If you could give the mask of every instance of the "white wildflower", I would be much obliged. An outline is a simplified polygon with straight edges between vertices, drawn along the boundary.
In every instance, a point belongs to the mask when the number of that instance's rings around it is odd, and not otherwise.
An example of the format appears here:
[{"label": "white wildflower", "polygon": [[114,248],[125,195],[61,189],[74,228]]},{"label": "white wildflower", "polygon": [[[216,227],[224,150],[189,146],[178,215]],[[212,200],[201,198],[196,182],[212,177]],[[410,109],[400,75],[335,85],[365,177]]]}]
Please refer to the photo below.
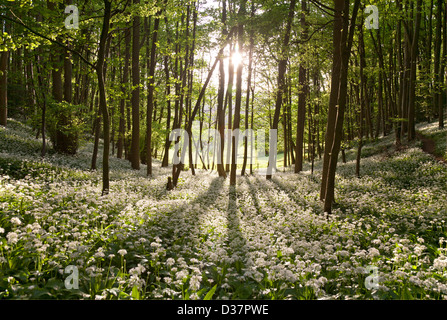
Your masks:
[{"label": "white wildflower", "polygon": [[422,245],[416,245],[414,249],[415,254],[418,256],[420,256],[425,249],[426,247]]},{"label": "white wildflower", "polygon": [[169,258],[166,260],[166,264],[169,266],[171,266],[175,264],[175,260],[173,258]]},{"label": "white wildflower", "polygon": [[157,242],[153,242],[149,245],[152,247],[157,248],[161,247],[161,244]]},{"label": "white wildflower", "polygon": [[443,256],[442,256],[440,257],[439,257],[434,260],[433,267],[438,270],[443,270],[447,268],[447,257]]},{"label": "white wildflower", "polygon": [[368,251],[368,255],[373,258],[373,257],[380,256],[380,254],[379,250],[378,250],[375,248],[370,248]]},{"label": "white wildflower", "polygon": [[178,280],[182,280],[188,276],[188,271],[186,270],[183,270],[179,271],[176,275],[176,279]]},{"label": "white wildflower", "polygon": [[129,270],[129,274],[134,275],[140,275],[146,271],[146,268],[140,264],[138,264],[137,267],[135,267]]},{"label": "white wildflower", "polygon": [[197,291],[200,287],[200,283],[202,279],[202,277],[197,275],[193,275],[190,279],[190,287],[193,291]]},{"label": "white wildflower", "polygon": [[118,250],[118,255],[119,253],[122,257],[123,256],[127,254],[127,250],[123,249],[119,249],[121,250]]},{"label": "white wildflower", "polygon": [[22,223],[19,218],[15,217],[11,218],[11,223],[15,225],[21,225]]},{"label": "white wildflower", "polygon": [[103,258],[105,256],[104,252],[100,251],[96,252],[94,256],[98,258]]},{"label": "white wildflower", "polygon": [[8,241],[8,242],[13,244],[17,243],[18,239],[18,234],[14,232],[9,232],[6,237],[7,237]]}]

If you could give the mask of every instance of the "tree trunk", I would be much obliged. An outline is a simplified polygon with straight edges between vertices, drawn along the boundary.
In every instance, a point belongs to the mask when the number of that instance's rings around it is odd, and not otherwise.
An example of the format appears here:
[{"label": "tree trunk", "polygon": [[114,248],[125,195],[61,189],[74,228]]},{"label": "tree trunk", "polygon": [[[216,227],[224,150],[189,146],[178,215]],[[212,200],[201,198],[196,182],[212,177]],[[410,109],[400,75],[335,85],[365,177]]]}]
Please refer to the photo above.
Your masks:
[{"label": "tree trunk", "polygon": [[447,61],[447,1],[443,12],[444,14],[439,19],[445,18],[443,20],[443,31],[444,35],[443,44],[443,50],[441,62],[441,67],[439,71],[439,75],[440,79],[439,79],[441,91],[440,95],[438,97],[438,125],[440,129],[444,128],[444,109],[445,99],[442,98],[445,97],[445,90],[441,89],[444,88],[445,78],[444,80],[445,75],[444,72],[446,67]]},{"label": "tree trunk", "polygon": [[[162,163],[162,167],[168,167],[169,161],[169,151],[171,143],[169,138],[170,134],[171,112],[171,97],[170,99],[171,91],[171,87],[169,67],[169,55],[164,55],[164,68],[166,79],[166,86],[167,108],[166,131],[167,133],[165,141],[164,152]],[[167,38],[168,47],[170,47],[171,43],[169,35],[168,24],[167,16],[165,19],[165,23]]]},{"label": "tree trunk", "polygon": [[[192,43],[188,58],[189,60],[188,64],[189,68],[188,73],[187,71],[188,77],[188,92],[186,101],[189,117],[191,117],[192,100],[193,84],[193,77],[194,57],[195,45],[196,35],[197,17],[197,13],[196,2],[193,2],[192,7],[193,5],[193,26]],[[193,150],[192,135],[189,136],[190,142],[188,150],[189,156],[189,164],[191,171],[192,175],[195,175],[195,167],[193,159]],[[205,96],[203,100],[205,103]],[[196,154],[197,156],[197,149]]]},{"label": "tree trunk", "polygon": [[4,51],[0,53],[0,125],[5,126],[7,125],[7,108],[8,104],[7,95],[7,83],[8,65],[9,51]]},{"label": "tree trunk", "polygon": [[320,193],[320,200],[325,200],[326,188],[330,157],[332,144],[334,140],[335,127],[338,108],[339,85],[342,61],[341,60],[341,49],[343,24],[343,12],[345,5],[343,0],[335,1],[335,13],[333,29],[333,61],[331,75],[331,90],[329,100],[329,105],[327,119],[327,123],[324,147],[322,178]]},{"label": "tree trunk", "polygon": [[102,113],[104,131],[104,143],[103,156],[102,175],[103,173],[102,182],[103,183],[102,190],[102,194],[108,194],[109,190],[109,159],[110,137],[110,133],[109,114],[107,105],[105,85],[105,77],[104,62],[106,54],[106,43],[109,32],[111,12],[111,2],[108,0],[104,0],[104,6],[105,4],[103,23],[101,33],[97,58],[96,71],[98,80],[99,102],[99,106]]},{"label": "tree trunk", "polygon": [[[307,69],[304,65],[304,61],[301,60],[299,70],[299,82],[298,105],[297,128],[296,148],[295,171],[293,172],[297,173],[301,172],[303,168],[303,157],[304,131],[305,127],[306,105],[306,100],[308,96]],[[302,4],[301,9],[302,10],[301,17],[301,29],[302,27],[301,39],[304,41],[308,36],[308,27],[306,22],[307,6],[307,1],[304,0],[300,3]],[[304,57],[304,52],[302,52],[302,53]]]},{"label": "tree trunk", "polygon": [[[276,130],[278,129],[278,125],[280,112],[282,103],[285,86],[285,75],[287,66],[288,56],[288,49],[289,43],[292,24],[295,11],[296,0],[291,0],[288,12],[287,22],[282,45],[281,50],[281,54],[278,66],[278,74],[277,85],[278,85],[276,97],[275,110],[273,119],[271,129]],[[269,159],[267,172],[266,179],[269,180],[272,178],[272,172],[273,168],[276,168],[276,145],[273,143],[269,143]],[[270,142],[272,142],[272,136],[270,133]]]},{"label": "tree trunk", "polygon": [[[335,6],[336,12],[340,11],[343,23],[343,30],[336,30],[334,26],[334,32],[342,32],[341,38],[339,43],[335,42],[335,46],[339,48],[340,55],[334,57],[334,64],[341,63],[341,69],[339,81],[339,86],[337,102],[337,109],[333,137],[333,141],[325,148],[331,148],[330,153],[329,163],[326,180],[327,178],[325,193],[324,212],[331,213],[332,209],[332,204],[334,200],[335,178],[337,163],[343,132],[343,124],[346,101],[347,93],[347,83],[350,52],[351,50],[355,27],[355,23],[360,2],[360,0],[355,0],[350,27],[349,24],[349,1],[335,0]],[[340,59],[340,62],[335,61],[335,58]]]},{"label": "tree trunk", "polygon": [[129,65],[130,57],[130,47],[131,33],[130,28],[127,28],[124,33],[125,41],[125,46],[124,63],[122,80],[121,87],[122,97],[120,101],[119,122],[119,128],[117,148],[117,158],[122,158],[124,146],[125,146],[125,122],[126,98],[128,91]]},{"label": "tree trunk", "polygon": [[[202,87],[197,100],[194,108],[190,116],[186,125],[186,131],[191,137],[191,131],[192,123],[198,111],[201,102],[204,97],[206,89],[211,79],[213,73],[216,67],[223,52],[223,48],[228,44],[228,40],[221,48],[218,54],[216,59],[208,73],[207,79],[206,80]],[[180,173],[183,169],[184,165],[184,151],[182,153],[180,161],[178,165],[173,166],[173,173],[172,182],[174,187],[177,186],[178,180]],[[187,143],[186,138],[183,145],[183,151],[186,147]]]},{"label": "tree trunk", "polygon": [[95,100],[96,103],[94,104],[98,105],[98,109],[96,113],[96,117],[94,123],[94,144],[91,163],[91,170],[96,170],[97,168],[97,157],[99,146],[99,142],[101,127],[101,111],[99,108],[99,101],[97,96]]},{"label": "tree trunk", "polygon": [[[361,152],[363,145],[363,120],[365,107],[365,103],[367,98],[367,88],[366,77],[364,73],[364,69],[366,68],[365,51],[364,41],[363,34],[363,24],[359,24],[359,39],[360,69],[360,89],[361,93],[360,98],[359,126],[359,130],[358,134],[359,140],[357,152],[356,163],[356,176],[360,178],[360,170]],[[380,89],[380,83],[379,85],[379,91]]]},{"label": "tree trunk", "polygon": [[[250,95],[252,96],[251,103],[251,113],[250,126],[252,133],[254,129],[254,94],[255,90],[254,85],[251,89],[252,94]],[[255,158],[254,155],[254,149],[253,146],[250,150],[250,156],[251,160],[250,165],[250,174],[253,175],[253,163]],[[253,141],[253,145],[254,147],[254,143]],[[254,133],[252,134],[254,135]],[[254,136],[253,137],[254,140]]]},{"label": "tree trunk", "polygon": [[148,58],[149,66],[148,64],[149,72],[148,94],[147,103],[147,121],[146,142],[147,140],[146,149],[147,175],[150,176],[152,175],[152,156],[151,152],[152,148],[152,115],[154,107],[154,80],[155,68],[156,60],[155,62],[156,54],[156,45],[158,33],[159,23],[160,19],[158,17],[161,12],[160,11],[157,13],[157,17],[154,21],[154,26],[153,30],[151,47],[150,56],[150,61]]},{"label": "tree trunk", "polygon": [[[69,103],[72,103],[72,68],[71,55],[69,51],[65,49],[64,56],[64,100]],[[67,42],[67,47],[69,47],[69,45]]]},{"label": "tree trunk", "polygon": [[[223,57],[223,49],[219,53],[219,83],[217,101],[217,115],[218,129],[220,137],[220,143],[218,146],[218,151],[217,170],[220,177],[226,178],[226,171],[225,171],[223,159],[225,139],[225,118],[224,105],[225,83],[225,75]],[[227,36],[227,31],[225,27],[226,19],[226,2],[227,1],[223,0],[222,5],[222,19],[221,21],[224,26],[222,32],[223,36]]]},{"label": "tree trunk", "polygon": [[[40,56],[41,50],[39,47],[38,52],[38,53],[36,57],[36,61],[37,75],[38,82],[42,96],[42,107],[41,124],[42,144],[41,153],[41,157],[44,157],[46,154],[46,108],[47,104],[46,100],[46,96],[43,82],[41,68],[41,58]],[[36,97],[37,99],[37,95],[36,93]]]},{"label": "tree trunk", "polygon": [[409,96],[408,123],[408,141],[411,141],[415,139],[415,115],[416,93],[416,75],[418,47],[419,36],[420,30],[420,26],[422,11],[422,0],[417,1],[416,15],[416,19],[414,29],[414,33],[412,38],[411,49],[411,66],[410,73]]},{"label": "tree trunk", "polygon": [[[133,18],[132,29],[132,84],[133,88],[131,97],[132,113],[132,135],[130,156],[132,169],[139,170],[140,168],[140,106],[139,108],[140,100],[140,66],[139,62],[140,56],[140,18],[137,12]],[[133,0],[134,5],[138,5],[141,0]]]},{"label": "tree trunk", "polygon": [[[228,131],[231,131],[232,127],[233,110],[232,101],[233,94],[234,72],[234,66],[232,58],[234,52],[234,48],[230,45],[230,54],[228,68],[228,77],[229,77],[228,81],[226,97],[225,102],[225,107],[229,106],[228,107]],[[226,168],[226,172],[230,172],[231,153],[232,143],[232,139],[230,133],[227,137],[227,142],[228,146],[227,147]]]},{"label": "tree trunk", "polygon": [[288,148],[290,152],[290,158],[289,165],[294,165],[296,161],[294,153],[295,147],[294,149],[294,144],[292,138],[292,88],[291,79],[289,75],[288,88],[288,93],[287,114],[288,117],[287,122],[288,142]]},{"label": "tree trunk", "polygon": [[[239,135],[240,123],[240,114],[242,99],[242,80],[243,64],[241,60],[237,67],[236,91],[235,104],[234,118],[233,129],[233,133],[236,133],[236,136],[232,135],[232,156],[230,176],[230,185],[235,187],[236,183],[237,157]],[[238,48],[239,52],[243,52],[244,38],[244,26],[242,20],[244,19],[245,11],[246,0],[243,0],[240,5],[238,16]]]},{"label": "tree trunk", "polygon": [[[248,148],[248,139],[247,134],[249,126],[249,117],[250,99],[250,95],[252,76],[253,53],[254,43],[254,31],[252,28],[249,33],[249,58],[248,65],[247,88],[246,92],[245,115],[245,131],[246,135],[244,137],[244,156],[242,168],[241,172],[241,176],[245,176],[246,164],[247,166]],[[251,18],[253,18],[255,10],[254,2],[252,2],[251,11]],[[254,137],[252,135],[250,138],[250,147],[253,148],[253,141]]]},{"label": "tree trunk", "polygon": [[[397,104],[394,109],[394,116],[399,119],[395,122],[394,128],[395,126],[396,146],[398,149],[401,145],[402,125],[402,106],[403,102],[404,80],[403,66],[402,49],[402,33],[401,31],[402,27],[402,23],[401,19],[398,20],[397,33],[396,37],[397,39],[396,43],[397,49],[396,47],[397,55],[397,67],[399,78],[398,76],[399,91],[396,98]],[[399,4],[398,9],[402,9]]]}]

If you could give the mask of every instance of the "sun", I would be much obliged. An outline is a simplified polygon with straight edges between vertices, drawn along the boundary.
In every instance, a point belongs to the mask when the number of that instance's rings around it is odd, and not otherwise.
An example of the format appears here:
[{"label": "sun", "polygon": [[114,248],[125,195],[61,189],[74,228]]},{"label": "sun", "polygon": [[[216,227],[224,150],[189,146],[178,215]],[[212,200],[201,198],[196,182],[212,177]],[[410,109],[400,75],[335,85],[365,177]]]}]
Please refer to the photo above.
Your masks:
[{"label": "sun", "polygon": [[237,50],[233,52],[231,56],[232,62],[236,68],[240,65],[239,64],[243,63],[243,58],[239,50]]}]

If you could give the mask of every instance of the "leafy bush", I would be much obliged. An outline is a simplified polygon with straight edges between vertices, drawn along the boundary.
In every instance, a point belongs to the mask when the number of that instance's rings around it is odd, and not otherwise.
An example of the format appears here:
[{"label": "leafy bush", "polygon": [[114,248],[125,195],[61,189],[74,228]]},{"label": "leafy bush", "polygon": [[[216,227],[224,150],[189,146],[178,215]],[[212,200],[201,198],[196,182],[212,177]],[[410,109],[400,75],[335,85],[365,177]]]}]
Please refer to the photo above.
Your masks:
[{"label": "leafy bush", "polygon": [[66,154],[76,154],[84,128],[85,123],[82,119],[86,117],[81,115],[86,107],[79,105],[75,105],[65,102],[49,102],[46,118],[47,126],[47,130],[55,151]]}]

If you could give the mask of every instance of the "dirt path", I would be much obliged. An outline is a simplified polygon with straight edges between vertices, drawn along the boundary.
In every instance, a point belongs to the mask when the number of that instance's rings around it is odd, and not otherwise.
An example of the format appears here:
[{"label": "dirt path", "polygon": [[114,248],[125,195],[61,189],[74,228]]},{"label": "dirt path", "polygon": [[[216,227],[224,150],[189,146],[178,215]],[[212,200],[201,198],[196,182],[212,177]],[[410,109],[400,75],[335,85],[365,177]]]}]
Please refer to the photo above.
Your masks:
[{"label": "dirt path", "polygon": [[435,154],[435,142],[430,138],[424,135],[419,132],[417,132],[416,135],[418,139],[422,142],[422,150],[427,153],[431,155],[437,160],[442,162],[447,165],[447,161],[441,157]]}]

